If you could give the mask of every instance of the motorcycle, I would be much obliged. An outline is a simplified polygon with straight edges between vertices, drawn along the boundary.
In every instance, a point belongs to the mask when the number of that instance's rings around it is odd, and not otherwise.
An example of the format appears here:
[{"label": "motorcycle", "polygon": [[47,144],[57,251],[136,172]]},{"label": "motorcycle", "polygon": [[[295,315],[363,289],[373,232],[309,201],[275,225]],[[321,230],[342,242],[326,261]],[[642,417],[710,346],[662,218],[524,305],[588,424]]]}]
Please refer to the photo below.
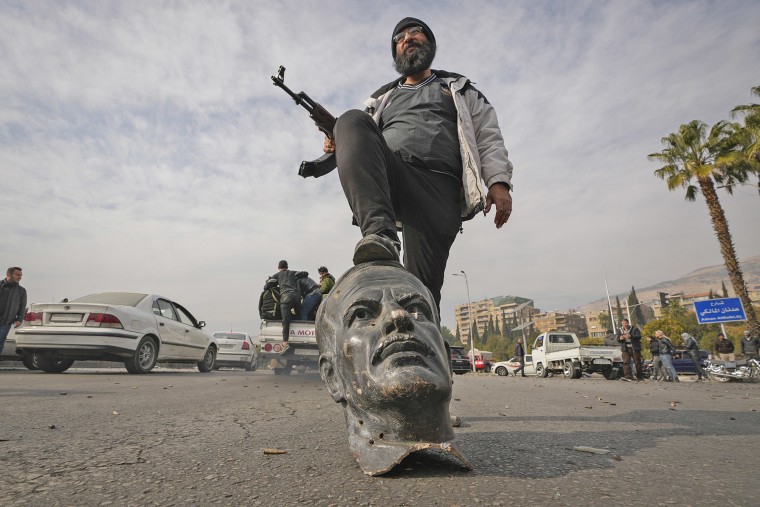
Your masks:
[{"label": "motorcycle", "polygon": [[731,380],[742,381],[748,379],[760,378],[760,362],[753,358],[746,359],[746,364],[740,364],[735,361],[716,362],[708,361],[705,369],[710,379],[720,382],[727,382]]}]

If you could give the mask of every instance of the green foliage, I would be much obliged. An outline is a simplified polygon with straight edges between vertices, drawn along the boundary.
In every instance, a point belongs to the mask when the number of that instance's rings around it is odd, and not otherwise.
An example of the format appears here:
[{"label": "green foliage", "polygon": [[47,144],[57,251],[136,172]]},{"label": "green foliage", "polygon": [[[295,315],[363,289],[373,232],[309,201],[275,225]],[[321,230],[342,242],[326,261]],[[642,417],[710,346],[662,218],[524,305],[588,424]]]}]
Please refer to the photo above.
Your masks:
[{"label": "green foliage", "polygon": [[458,344],[458,341],[456,337],[451,333],[450,329],[445,326],[442,325],[440,329],[441,329],[441,333],[444,340],[445,341],[450,344]]},{"label": "green foliage", "polygon": [[631,291],[628,298],[628,306],[631,313],[631,324],[640,328],[646,323],[644,315],[635,291],[634,287],[632,285]]},{"label": "green foliage", "polygon": [[455,332],[456,339],[456,343],[461,343],[461,336],[459,327],[457,322],[456,327],[456,334]]},{"label": "green foliage", "polygon": [[612,322],[608,311],[602,311],[598,316],[599,323],[601,327],[605,332],[612,329]]},{"label": "green foliage", "polygon": [[619,327],[624,317],[623,312],[621,305],[620,300],[618,296],[616,296],[616,306],[615,310],[616,314],[616,321]]}]

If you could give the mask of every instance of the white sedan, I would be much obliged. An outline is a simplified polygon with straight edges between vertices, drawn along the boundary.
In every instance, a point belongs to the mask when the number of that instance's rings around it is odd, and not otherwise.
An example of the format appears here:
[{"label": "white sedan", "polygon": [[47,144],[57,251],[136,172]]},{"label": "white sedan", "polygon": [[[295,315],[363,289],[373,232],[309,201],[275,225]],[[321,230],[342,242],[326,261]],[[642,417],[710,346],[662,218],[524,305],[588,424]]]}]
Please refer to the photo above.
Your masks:
[{"label": "white sedan", "polygon": [[239,367],[243,368],[247,371],[253,371],[257,369],[258,363],[258,353],[251,337],[247,332],[214,332],[213,337],[217,345],[218,351],[216,359],[215,367]]},{"label": "white sedan", "polygon": [[195,363],[201,372],[213,371],[218,346],[209,335],[202,331],[206,323],[197,320],[182,306],[161,296],[139,293],[111,292],[93,294],[64,303],[32,304],[26,315],[24,325],[16,330],[16,348],[26,354],[35,354],[37,366],[43,371],[59,373],[69,368],[75,360],[99,360],[123,362],[129,373],[146,373],[151,371],[157,362]]},{"label": "white sedan", "polygon": [[[514,374],[514,372],[520,365],[519,361],[517,357],[514,357],[507,361],[498,362],[492,365],[491,371],[500,376],[507,376],[511,373]],[[532,363],[532,355],[525,355],[525,367],[524,371],[525,375],[535,375],[535,369]]]}]

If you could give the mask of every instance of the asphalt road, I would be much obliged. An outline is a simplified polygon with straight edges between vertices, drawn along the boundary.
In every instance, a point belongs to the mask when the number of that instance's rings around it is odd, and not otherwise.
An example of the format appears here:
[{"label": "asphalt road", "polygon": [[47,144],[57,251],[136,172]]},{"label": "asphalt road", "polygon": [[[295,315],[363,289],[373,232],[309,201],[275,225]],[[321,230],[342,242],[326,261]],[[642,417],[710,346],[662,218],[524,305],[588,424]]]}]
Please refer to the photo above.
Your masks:
[{"label": "asphalt road", "polygon": [[[128,375],[124,369],[98,370],[73,369],[59,375],[15,369],[0,369],[0,505],[66,506],[71,505],[439,505],[443,506],[486,505],[758,505],[760,458],[760,384],[622,382],[590,377],[578,380],[501,377],[469,374],[457,377],[450,411],[464,422],[456,431],[457,443],[476,467],[473,472],[430,461],[409,459],[384,477],[365,477],[349,452],[342,409],[329,398],[317,373],[280,377],[268,372],[219,371],[208,374],[158,368],[149,375]],[[611,451],[607,454],[590,454],[572,449],[580,445]],[[265,448],[288,449],[288,454],[264,455]]]}]

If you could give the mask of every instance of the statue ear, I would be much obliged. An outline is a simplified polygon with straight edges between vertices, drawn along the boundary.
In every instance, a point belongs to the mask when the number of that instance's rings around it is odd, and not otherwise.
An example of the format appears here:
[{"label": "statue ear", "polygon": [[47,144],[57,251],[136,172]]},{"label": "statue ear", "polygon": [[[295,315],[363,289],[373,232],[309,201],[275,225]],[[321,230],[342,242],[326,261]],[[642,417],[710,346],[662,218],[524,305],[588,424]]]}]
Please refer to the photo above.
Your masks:
[{"label": "statue ear", "polygon": [[345,397],[336,373],[333,356],[326,354],[322,354],[319,359],[320,374],[332,398],[337,402],[341,402],[345,401]]}]

